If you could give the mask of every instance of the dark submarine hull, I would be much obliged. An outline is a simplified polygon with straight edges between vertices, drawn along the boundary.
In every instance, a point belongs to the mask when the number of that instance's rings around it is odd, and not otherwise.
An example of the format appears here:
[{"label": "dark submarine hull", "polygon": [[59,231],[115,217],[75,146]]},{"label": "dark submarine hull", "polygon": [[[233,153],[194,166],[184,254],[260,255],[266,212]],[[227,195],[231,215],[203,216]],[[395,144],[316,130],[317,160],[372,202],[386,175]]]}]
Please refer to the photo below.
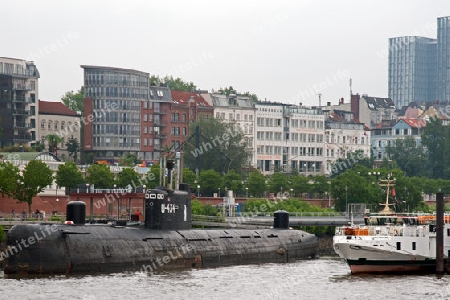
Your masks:
[{"label": "dark submarine hull", "polygon": [[316,236],[300,230],[289,230],[288,213],[283,211],[274,214],[274,229],[249,230],[245,229],[220,229],[211,230],[191,229],[191,220],[190,193],[185,190],[174,190],[158,187],[145,193],[145,218],[144,225],[135,227],[127,226],[115,226],[96,224],[85,225],[85,203],[81,201],[72,201],[67,206],[67,220],[78,225],[60,224],[26,224],[13,226],[7,233],[7,249],[0,254],[4,261],[4,274],[26,273],[32,274],[106,273],[128,271],[156,272],[174,269],[213,267],[246,264],[275,263],[284,263],[299,259],[314,257],[318,248],[318,240]]},{"label": "dark submarine hull", "polygon": [[136,227],[116,227],[105,225],[87,225],[83,226],[63,225],[30,224],[13,226],[8,233],[7,240],[9,255],[5,262],[4,274],[63,274],[86,273],[104,273],[130,271],[156,272],[176,269],[214,267],[244,264],[279,263],[286,263],[294,260],[314,257],[318,247],[318,238],[301,230],[277,229],[245,230],[238,229],[210,230],[163,230],[159,231]]}]

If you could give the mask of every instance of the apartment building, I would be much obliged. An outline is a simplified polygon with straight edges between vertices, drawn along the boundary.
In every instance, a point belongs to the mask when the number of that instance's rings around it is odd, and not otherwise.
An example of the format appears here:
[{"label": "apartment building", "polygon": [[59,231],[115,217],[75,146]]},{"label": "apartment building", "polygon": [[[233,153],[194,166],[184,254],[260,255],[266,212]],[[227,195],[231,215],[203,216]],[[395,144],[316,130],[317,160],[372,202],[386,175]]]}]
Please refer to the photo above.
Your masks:
[{"label": "apartment building", "polygon": [[38,80],[40,76],[38,71],[34,63],[26,60],[12,58],[0,57],[0,126],[4,129],[0,137],[0,148],[16,145],[24,145],[31,146],[39,139],[39,135],[37,126],[39,105],[37,101],[38,97]]},{"label": "apartment building", "polygon": [[[333,166],[339,159],[350,160],[345,165],[346,168],[353,164],[361,157],[360,152],[363,157],[371,157],[371,146],[370,142],[371,136],[371,130],[362,123],[355,120],[352,112],[337,110],[326,111],[324,158],[326,161],[324,172],[327,176],[333,174]],[[354,155],[358,152],[359,152],[358,155]],[[349,159],[350,158],[353,154],[353,158]],[[338,166],[340,169],[342,166]]]},{"label": "apartment building", "polygon": [[194,132],[190,132],[189,124],[191,123],[208,119],[213,117],[214,108],[205,99],[199,92],[189,92],[172,90],[171,93],[172,99],[172,103],[164,103],[162,110],[169,112],[164,117],[163,122],[168,125],[162,129],[162,134],[168,137],[168,138],[164,140],[164,146],[174,149],[178,149]]},{"label": "apartment building", "polygon": [[256,136],[255,140],[256,148],[257,168],[264,174],[271,174],[276,171],[281,171],[289,173],[300,173],[304,175],[316,175],[324,172],[323,164],[324,162],[323,151],[324,145],[325,117],[324,113],[321,109],[311,108],[286,104],[269,102],[259,102],[255,104],[256,112]]},{"label": "apartment building", "polygon": [[74,139],[80,142],[80,131],[81,133],[80,115],[76,112],[70,109],[61,102],[55,102],[39,100],[39,124],[40,141],[45,144],[46,135],[55,134],[61,138],[61,142],[58,146],[58,150],[57,154],[62,160],[66,160],[69,156],[66,145],[65,145],[70,139]]},{"label": "apartment building", "polygon": [[378,126],[382,120],[386,120],[397,119],[398,115],[395,104],[393,100],[389,98],[379,97],[375,97],[369,96],[365,94],[361,96],[358,94],[351,94],[351,110],[353,114],[355,119],[364,124],[370,128],[374,128]]},{"label": "apartment building", "polygon": [[232,93],[229,95],[217,93],[210,94],[214,108],[214,116],[216,119],[220,119],[226,122],[230,123],[234,122],[241,128],[245,138],[250,148],[251,157],[249,161],[249,165],[256,166],[256,162],[255,131],[255,105],[253,101],[250,97]]},{"label": "apartment building", "polygon": [[133,154],[142,159],[146,159],[149,151],[143,151],[141,142],[142,136],[141,110],[144,102],[148,102],[150,92],[149,73],[134,70],[111,67],[82,65],[84,72],[84,117],[85,121],[84,142],[84,150],[93,153],[95,160],[105,160],[111,162],[115,162],[127,154]]},{"label": "apartment building", "polygon": [[163,131],[168,125],[166,118],[170,111],[166,107],[172,103],[171,90],[166,86],[160,85],[162,86],[150,86],[149,93],[149,99],[143,101],[141,109],[141,137],[142,143],[141,148],[144,161],[156,161],[160,158],[161,152],[164,150],[162,146],[168,137]]}]

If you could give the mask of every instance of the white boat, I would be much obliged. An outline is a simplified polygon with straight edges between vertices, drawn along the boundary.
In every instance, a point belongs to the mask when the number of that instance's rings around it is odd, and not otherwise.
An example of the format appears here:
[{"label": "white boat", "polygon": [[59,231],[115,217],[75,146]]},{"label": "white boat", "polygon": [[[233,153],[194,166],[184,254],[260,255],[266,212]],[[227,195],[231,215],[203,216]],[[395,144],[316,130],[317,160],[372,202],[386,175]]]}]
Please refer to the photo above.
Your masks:
[{"label": "white boat", "polygon": [[[369,214],[364,217],[364,224],[354,224],[350,221],[350,225],[336,228],[333,244],[335,252],[348,263],[352,274],[371,273],[392,274],[407,273],[432,273],[436,271],[436,215],[415,213],[411,214],[398,214],[389,208],[389,188],[396,184],[394,179],[382,180],[381,186],[386,186],[386,202],[383,210],[375,214]],[[450,215],[444,215],[444,263],[447,263],[450,252]]]}]

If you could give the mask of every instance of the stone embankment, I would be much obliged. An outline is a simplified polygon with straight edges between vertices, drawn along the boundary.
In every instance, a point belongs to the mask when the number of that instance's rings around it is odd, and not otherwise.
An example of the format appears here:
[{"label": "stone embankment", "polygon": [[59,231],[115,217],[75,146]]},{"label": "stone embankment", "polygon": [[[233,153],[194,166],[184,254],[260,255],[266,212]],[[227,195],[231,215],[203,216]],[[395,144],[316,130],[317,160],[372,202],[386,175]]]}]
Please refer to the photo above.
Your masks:
[{"label": "stone embankment", "polygon": [[320,256],[336,255],[336,253],[333,248],[333,236],[331,235],[321,235],[323,236],[319,236],[319,248],[318,253]]}]

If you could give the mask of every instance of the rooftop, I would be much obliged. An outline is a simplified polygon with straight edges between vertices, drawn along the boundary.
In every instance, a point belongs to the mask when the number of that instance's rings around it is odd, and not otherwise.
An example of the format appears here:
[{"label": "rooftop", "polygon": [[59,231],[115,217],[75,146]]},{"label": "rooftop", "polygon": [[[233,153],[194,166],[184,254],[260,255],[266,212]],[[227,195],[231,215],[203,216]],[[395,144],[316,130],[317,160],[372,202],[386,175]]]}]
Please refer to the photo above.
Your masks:
[{"label": "rooftop", "polygon": [[55,115],[70,116],[79,117],[80,115],[66,106],[61,102],[55,102],[39,100],[39,114],[46,115]]}]

